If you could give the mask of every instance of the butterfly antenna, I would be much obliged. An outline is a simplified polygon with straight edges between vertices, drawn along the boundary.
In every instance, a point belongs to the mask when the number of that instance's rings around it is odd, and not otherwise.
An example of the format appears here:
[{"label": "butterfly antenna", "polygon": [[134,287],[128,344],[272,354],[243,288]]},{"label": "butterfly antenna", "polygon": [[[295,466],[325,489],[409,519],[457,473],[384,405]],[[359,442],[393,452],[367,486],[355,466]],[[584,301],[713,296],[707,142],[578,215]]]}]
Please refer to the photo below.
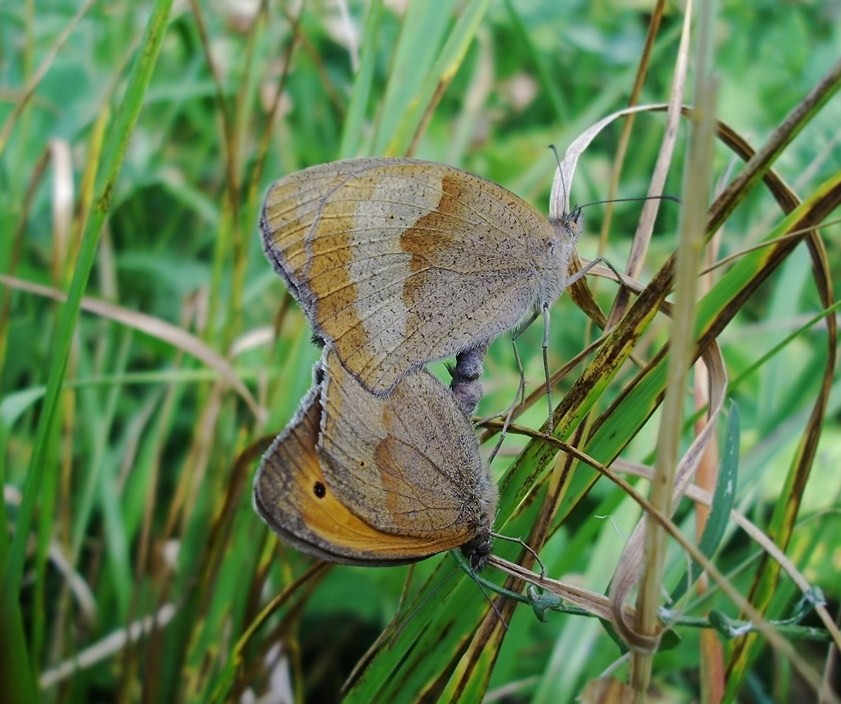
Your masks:
[{"label": "butterfly antenna", "polygon": [[397,637],[408,624],[427,603],[458,573],[451,571],[444,576],[439,584],[410,612],[402,620],[395,628],[396,630],[392,635],[392,639]]},{"label": "butterfly antenna", "polygon": [[653,195],[651,196],[627,197],[594,201],[577,206],[578,209],[594,205],[611,203],[624,202],[655,200],[665,200],[675,202],[679,204],[682,202],[679,197],[671,195]]},{"label": "butterfly antenna", "polygon": [[475,578],[476,576],[474,573],[474,582],[483,594],[493,610],[505,630],[509,630],[509,626],[503,615],[497,606],[494,599],[491,598],[489,593],[486,590],[482,582]]},{"label": "butterfly antenna", "polygon": [[482,578],[472,567],[467,557],[457,550],[450,550],[451,553],[458,564],[471,578],[483,594],[505,629],[508,630],[509,627],[507,622],[494,601],[490,596],[486,588],[487,587],[504,596],[512,596],[518,600],[521,595],[517,595]]}]

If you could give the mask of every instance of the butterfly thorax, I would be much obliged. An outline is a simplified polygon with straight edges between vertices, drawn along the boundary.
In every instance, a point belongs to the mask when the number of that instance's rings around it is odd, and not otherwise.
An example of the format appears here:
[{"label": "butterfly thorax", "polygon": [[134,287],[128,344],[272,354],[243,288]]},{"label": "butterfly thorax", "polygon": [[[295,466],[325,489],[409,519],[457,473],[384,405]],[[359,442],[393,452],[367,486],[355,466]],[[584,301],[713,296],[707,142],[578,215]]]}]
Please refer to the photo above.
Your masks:
[{"label": "butterfly thorax", "polygon": [[491,552],[491,540],[490,531],[484,531],[459,548],[468,560],[472,570],[475,572],[482,570],[488,563]]}]

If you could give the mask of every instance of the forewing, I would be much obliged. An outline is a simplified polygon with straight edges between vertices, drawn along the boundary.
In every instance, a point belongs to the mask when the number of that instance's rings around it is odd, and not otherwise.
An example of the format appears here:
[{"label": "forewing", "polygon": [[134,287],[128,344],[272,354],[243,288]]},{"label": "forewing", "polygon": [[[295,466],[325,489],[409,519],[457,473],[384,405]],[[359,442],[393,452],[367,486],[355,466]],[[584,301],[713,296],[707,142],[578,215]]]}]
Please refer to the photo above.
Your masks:
[{"label": "forewing", "polygon": [[340,359],[367,389],[383,395],[411,369],[477,345],[516,325],[535,303],[540,291],[540,269],[544,266],[553,232],[547,221],[524,201],[500,186],[472,174],[440,164],[406,159],[355,159],[316,166],[281,179],[268,190],[260,220],[266,254],[303,307],[317,333],[334,344]]}]

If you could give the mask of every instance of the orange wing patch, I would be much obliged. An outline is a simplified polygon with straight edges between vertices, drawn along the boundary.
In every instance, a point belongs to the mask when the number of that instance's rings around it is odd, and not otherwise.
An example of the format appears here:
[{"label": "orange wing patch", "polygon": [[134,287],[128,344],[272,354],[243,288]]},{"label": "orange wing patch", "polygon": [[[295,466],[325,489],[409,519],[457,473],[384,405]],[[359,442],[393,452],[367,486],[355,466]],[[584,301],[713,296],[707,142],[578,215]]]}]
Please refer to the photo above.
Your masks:
[{"label": "orange wing patch", "polygon": [[409,563],[461,545],[465,538],[454,536],[423,538],[385,533],[374,528],[355,514],[334,491],[325,477],[316,449],[321,413],[318,390],[316,386],[304,399],[301,410],[290,425],[275,441],[264,456],[255,484],[255,504],[258,512],[271,528],[300,550],[322,559],[360,565],[380,565]]}]

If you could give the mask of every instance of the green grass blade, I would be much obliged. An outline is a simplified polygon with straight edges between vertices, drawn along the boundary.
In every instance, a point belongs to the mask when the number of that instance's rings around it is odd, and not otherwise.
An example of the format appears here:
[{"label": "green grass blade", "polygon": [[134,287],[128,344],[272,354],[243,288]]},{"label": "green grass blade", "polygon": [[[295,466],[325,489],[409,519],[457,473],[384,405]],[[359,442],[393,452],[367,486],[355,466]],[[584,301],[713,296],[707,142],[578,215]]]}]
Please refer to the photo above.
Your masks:
[{"label": "green grass blade", "polygon": [[413,142],[427,114],[451,80],[462,61],[488,5],[488,0],[470,0],[451,30],[446,30],[454,5],[448,0],[439,4],[414,3],[409,6],[404,27],[391,70],[391,77],[384,96],[372,148],[373,154],[398,155],[405,153]]},{"label": "green grass blade", "polygon": [[379,45],[377,41],[382,26],[383,4],[382,0],[374,0],[370,3],[362,37],[362,48],[359,68],[354,81],[353,90],[342,132],[342,141],[339,154],[342,159],[357,156],[362,142],[365,117],[372,91]]},{"label": "green grass blade", "polygon": [[81,301],[90,273],[103,225],[108,214],[114,185],[117,178],[150,81],[165,32],[172,0],[156,0],[141,46],[140,54],[132,70],[121,110],[116,117],[110,133],[105,152],[106,161],[97,191],[95,206],[87,225],[65,305],[61,309],[57,325],[53,356],[33,454],[30,464],[15,536],[5,571],[3,587],[5,597],[10,597],[17,593],[22,575],[24,548],[28,536],[32,513],[48,458],[46,454],[48,438],[54,432],[58,402],[72,336],[80,308]]},{"label": "green grass blade", "polygon": [[[710,512],[699,542],[698,547],[706,557],[711,557],[720,544],[728,527],[730,515],[736,495],[736,485],[738,476],[740,428],[738,406],[731,404],[723,445],[719,471]],[[681,575],[670,597],[670,603],[676,603],[697,580],[703,571],[699,563],[693,561],[688,574]]]}]

